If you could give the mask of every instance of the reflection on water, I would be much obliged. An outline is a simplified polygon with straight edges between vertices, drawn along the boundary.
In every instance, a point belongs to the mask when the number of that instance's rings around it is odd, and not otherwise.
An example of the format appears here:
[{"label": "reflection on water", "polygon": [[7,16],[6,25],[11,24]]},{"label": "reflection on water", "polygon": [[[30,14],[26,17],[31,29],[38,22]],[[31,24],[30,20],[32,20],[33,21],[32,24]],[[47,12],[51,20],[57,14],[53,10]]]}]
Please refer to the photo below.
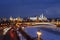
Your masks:
[{"label": "reflection on water", "polygon": [[[44,27],[40,27],[36,26],[38,27],[34,27],[30,26],[32,27],[27,27],[25,28],[25,32],[26,32],[32,37],[37,37],[36,31],[37,32],[39,30],[40,30],[42,34],[41,37],[43,40],[60,40],[60,31],[59,33],[60,29],[60,28],[54,28]],[[57,31],[57,29],[58,29],[58,30]]]}]

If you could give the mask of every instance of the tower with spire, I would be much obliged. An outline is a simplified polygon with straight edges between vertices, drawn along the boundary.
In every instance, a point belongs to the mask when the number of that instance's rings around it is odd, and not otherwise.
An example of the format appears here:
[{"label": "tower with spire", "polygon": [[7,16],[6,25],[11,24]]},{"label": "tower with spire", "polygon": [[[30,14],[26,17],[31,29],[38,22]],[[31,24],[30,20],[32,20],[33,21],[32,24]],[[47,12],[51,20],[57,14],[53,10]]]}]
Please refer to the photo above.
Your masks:
[{"label": "tower with spire", "polygon": [[42,13],[39,18],[39,20],[47,20],[47,19]]}]

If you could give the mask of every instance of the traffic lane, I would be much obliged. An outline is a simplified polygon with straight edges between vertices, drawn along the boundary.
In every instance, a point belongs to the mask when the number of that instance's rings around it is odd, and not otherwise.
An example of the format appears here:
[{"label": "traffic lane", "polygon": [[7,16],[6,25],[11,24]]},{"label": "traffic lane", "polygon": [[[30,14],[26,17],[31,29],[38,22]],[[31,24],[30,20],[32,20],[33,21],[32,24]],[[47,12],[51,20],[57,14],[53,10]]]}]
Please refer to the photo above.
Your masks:
[{"label": "traffic lane", "polygon": [[0,40],[20,40],[18,37],[16,32],[12,29],[11,29],[8,31],[7,32]]}]

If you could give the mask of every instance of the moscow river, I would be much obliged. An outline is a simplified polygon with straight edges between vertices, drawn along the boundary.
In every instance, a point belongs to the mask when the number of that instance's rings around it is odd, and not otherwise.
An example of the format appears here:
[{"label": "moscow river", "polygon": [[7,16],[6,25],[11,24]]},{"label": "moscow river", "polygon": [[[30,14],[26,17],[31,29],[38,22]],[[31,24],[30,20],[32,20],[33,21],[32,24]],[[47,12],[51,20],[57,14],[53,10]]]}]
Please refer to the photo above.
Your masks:
[{"label": "moscow river", "polygon": [[55,27],[57,28],[51,27],[53,28],[48,27],[44,27],[32,26],[27,26],[29,27],[25,27],[24,30],[25,32],[29,34],[32,38],[36,38],[37,36],[37,31],[40,30],[40,31],[42,34],[41,33],[41,38],[44,40],[60,40],[60,28]]},{"label": "moscow river", "polygon": [[[10,40],[12,38],[12,36],[10,37],[7,35],[12,34],[13,35],[14,40],[17,40],[17,37],[18,37],[18,40],[27,40],[28,37],[25,34],[27,33],[30,37],[36,40],[38,37],[37,37],[37,31],[39,31],[42,34],[40,36],[41,39],[43,39],[43,40],[60,40],[60,28],[52,26],[52,27],[49,27],[49,25],[47,26],[44,25],[44,27],[41,27],[41,25],[35,25],[35,26],[27,26],[27,27],[22,27],[22,30],[19,31],[19,30],[15,30],[14,29],[13,30],[11,29],[9,31],[7,31],[4,37],[0,37],[0,39],[3,39],[3,40],[7,39],[7,40]],[[25,39],[25,37],[23,35],[25,35],[27,38]],[[22,31],[22,30],[24,30]],[[26,32],[24,33],[24,32]],[[16,33],[18,33],[16,34]],[[6,38],[4,39],[4,38]],[[7,29],[7,28],[6,28]],[[18,28],[19,29],[19,28]],[[15,32],[14,32],[15,31]],[[24,32],[23,31],[24,31]],[[23,33],[23,34],[22,34]],[[0,35],[1,36],[1,35]],[[8,38],[8,39],[7,39]]]}]

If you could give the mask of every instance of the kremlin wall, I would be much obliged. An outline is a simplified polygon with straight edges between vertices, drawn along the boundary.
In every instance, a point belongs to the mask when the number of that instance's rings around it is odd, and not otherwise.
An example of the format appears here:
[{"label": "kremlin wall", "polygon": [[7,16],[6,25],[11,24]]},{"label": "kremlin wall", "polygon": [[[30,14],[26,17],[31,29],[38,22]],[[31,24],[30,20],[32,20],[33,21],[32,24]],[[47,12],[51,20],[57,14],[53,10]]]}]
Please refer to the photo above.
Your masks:
[{"label": "kremlin wall", "polygon": [[[33,23],[51,23],[59,27],[60,25],[60,19],[50,19],[46,17],[42,14],[42,16],[41,14],[38,18],[38,16],[34,17],[30,17],[24,18],[19,17],[13,18],[12,16],[8,19],[4,17],[2,18],[0,18],[0,26],[4,26],[8,25],[13,24],[17,26],[22,26],[20,25],[28,26],[26,25],[31,26],[32,24]],[[35,24],[35,25],[36,25],[37,24]]]}]

